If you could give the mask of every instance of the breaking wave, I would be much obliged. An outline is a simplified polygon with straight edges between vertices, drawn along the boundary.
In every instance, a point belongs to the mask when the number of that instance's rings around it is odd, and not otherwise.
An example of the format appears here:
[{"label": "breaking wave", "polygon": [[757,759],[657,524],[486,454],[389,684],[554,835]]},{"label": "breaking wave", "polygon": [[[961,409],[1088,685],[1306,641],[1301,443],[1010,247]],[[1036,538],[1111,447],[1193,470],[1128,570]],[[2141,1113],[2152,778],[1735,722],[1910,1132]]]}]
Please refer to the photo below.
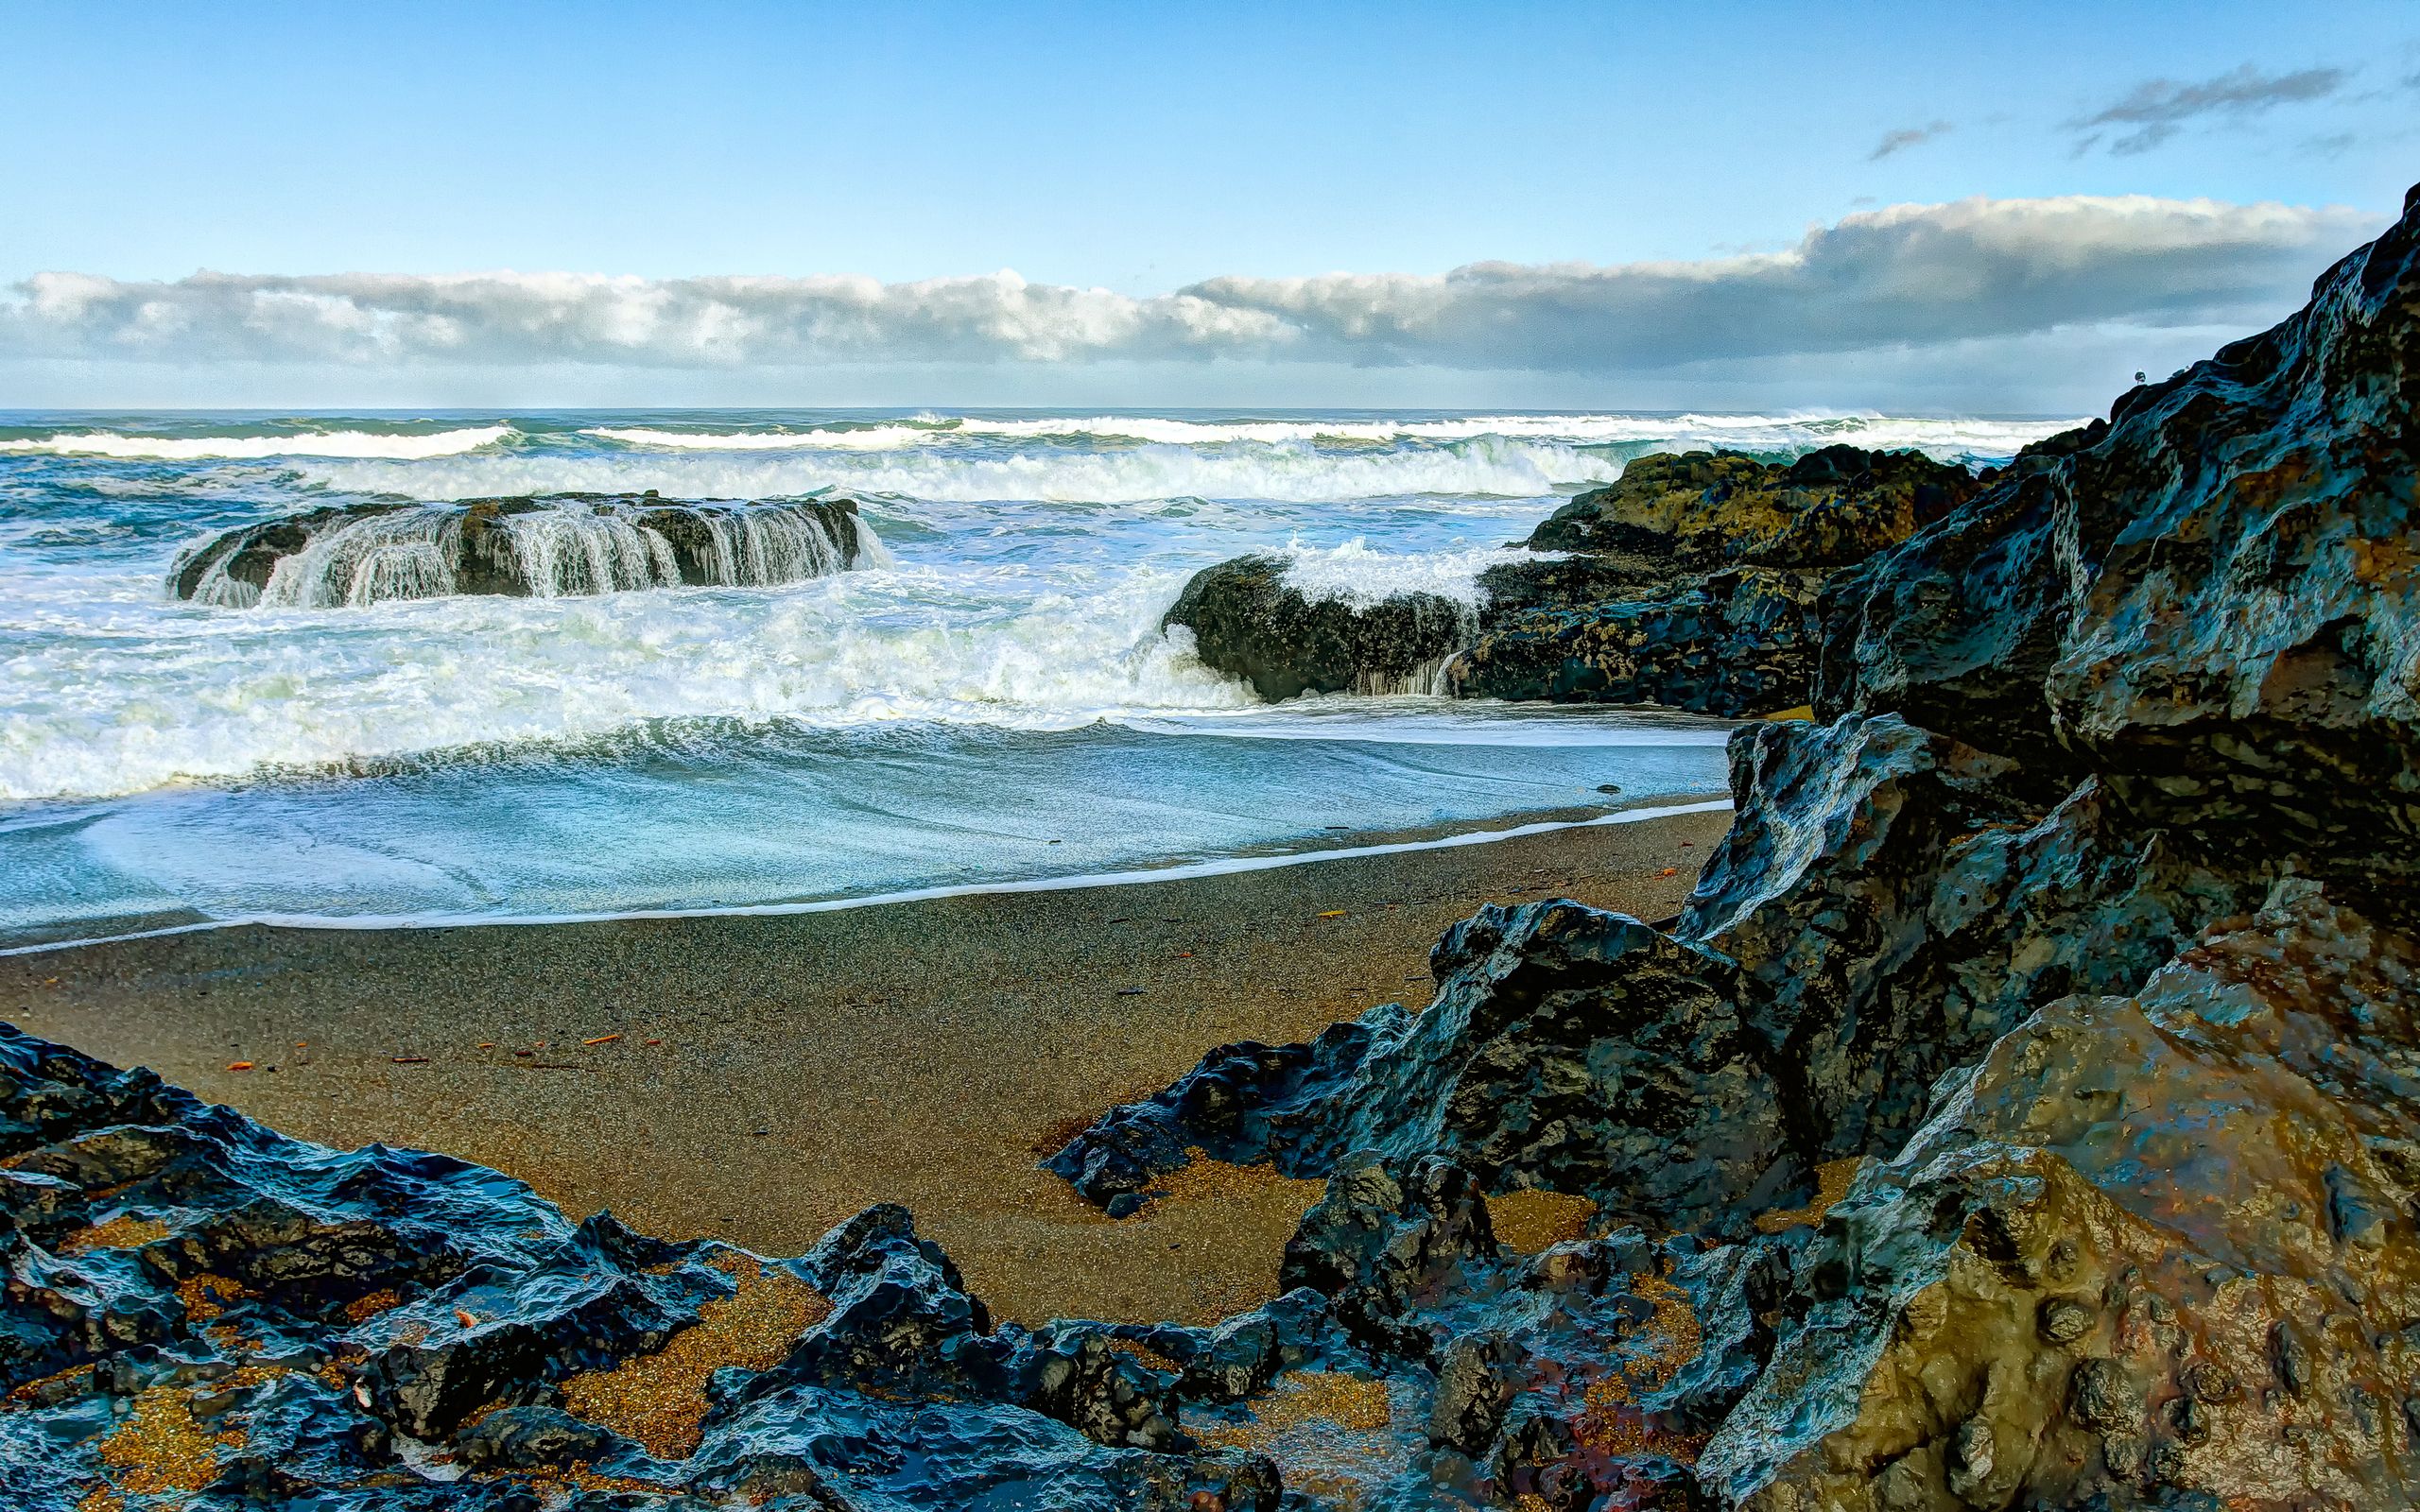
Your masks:
[{"label": "breaking wave", "polygon": [[678,430],[634,427],[593,427],[581,434],[628,445],[678,451],[900,450],[929,446],[954,437],[1033,440],[1062,438],[1195,446],[1337,442],[1451,441],[1483,438],[1555,441],[1576,446],[1645,443],[1789,449],[1844,443],[1874,449],[1920,449],[1946,460],[2002,457],[2077,423],[2063,420],[1923,419],[1865,414],[1783,416],[1506,415],[1409,420],[1390,418],[1204,421],[1150,415],[1001,419],[927,414],[909,421],[800,430]]},{"label": "breaking wave", "polygon": [[1215,451],[1160,442],[1114,451],[1024,452],[984,455],[913,454],[745,455],[700,453],[542,455],[523,452],[454,457],[424,463],[309,461],[297,466],[303,478],[339,490],[436,500],[551,491],[634,492],[649,489],[683,497],[769,497],[828,489],[947,502],[1011,501],[1123,503],[1186,497],[1308,503],[1412,496],[1537,498],[1609,481],[1620,472],[1621,457],[1556,442],[1481,438],[1380,452],[1341,452],[1295,441]]},{"label": "breaking wave", "polygon": [[144,623],[129,609],[125,633],[56,639],[13,659],[22,686],[50,691],[0,727],[0,800],[95,797],[274,771],[329,771],[420,752],[542,747],[628,736],[689,718],[833,728],[925,722],[1063,730],[1131,713],[1250,708],[1252,693],[1204,667],[1158,626],[1184,574],[1141,565],[1075,595],[1015,570],[912,567],[854,571],[816,579],[811,591],[774,594],[614,594],[549,599],[482,596],[372,603],[328,630],[303,634],[293,614],[268,614],[258,631],[228,635],[228,615]]},{"label": "breaking wave", "polygon": [[1424,593],[1445,598],[1470,610],[1480,608],[1486,596],[1478,577],[1487,568],[1508,562],[1538,559],[1541,554],[1518,547],[1483,547],[1434,552],[1390,552],[1371,547],[1363,537],[1357,537],[1332,547],[1306,546],[1298,541],[1288,545],[1286,582],[1312,601],[1334,600],[1367,609],[1400,594]]},{"label": "breaking wave", "polygon": [[83,456],[133,460],[210,460],[306,457],[416,460],[454,455],[502,443],[517,434],[511,426],[493,425],[421,434],[386,434],[355,431],[289,432],[231,437],[161,437],[90,431],[0,440],[0,453]]}]

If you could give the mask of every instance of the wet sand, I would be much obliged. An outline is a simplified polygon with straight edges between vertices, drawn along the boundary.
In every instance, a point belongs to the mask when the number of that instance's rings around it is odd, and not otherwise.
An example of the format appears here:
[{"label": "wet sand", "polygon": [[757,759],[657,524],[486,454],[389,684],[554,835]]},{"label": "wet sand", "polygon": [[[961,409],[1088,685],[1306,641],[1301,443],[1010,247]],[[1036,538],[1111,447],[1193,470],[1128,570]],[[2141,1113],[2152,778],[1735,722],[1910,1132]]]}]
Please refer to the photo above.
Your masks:
[{"label": "wet sand", "polygon": [[1143,885],[955,897],[815,914],[391,931],[221,930],[0,958],[0,1017],[112,1061],[140,1065],[292,1134],[347,1147],[376,1141],[444,1151],[512,1173],[575,1214],[605,1207],[650,1232],[725,1236],[764,1253],[793,1254],[869,1201],[905,1202],[1001,1316],[1206,1320],[1270,1295],[1281,1246],[1318,1186],[1221,1166],[1194,1172],[1142,1215],[1112,1223],[1033,1164],[1108,1106],[1150,1093],[1227,1040],[1295,1040],[1383,1001],[1426,1002],[1428,949],[1443,929],[1481,904],[1564,895],[1654,919],[1675,913],[1730,816],[1717,811],[1505,840]]}]

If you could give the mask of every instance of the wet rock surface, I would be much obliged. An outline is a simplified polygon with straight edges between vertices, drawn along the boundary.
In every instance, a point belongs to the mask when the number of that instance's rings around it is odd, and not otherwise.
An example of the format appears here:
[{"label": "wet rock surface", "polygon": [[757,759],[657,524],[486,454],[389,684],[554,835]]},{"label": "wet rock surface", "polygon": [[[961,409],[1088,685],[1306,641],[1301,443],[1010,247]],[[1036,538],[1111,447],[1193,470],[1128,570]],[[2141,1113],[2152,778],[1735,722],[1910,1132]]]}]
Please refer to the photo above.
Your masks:
[{"label": "wet rock surface", "polygon": [[670,586],[763,586],[846,570],[871,552],[873,538],[852,499],[835,496],[746,502],[667,499],[649,494],[570,493],[468,500],[443,506],[374,503],[332,507],[229,530],[185,553],[171,571],[168,587],[173,597],[229,607],[272,604],[320,607],[459,593],[516,596],[579,594]]},{"label": "wet rock surface", "polygon": [[[1304,1046],[1225,1045],[1165,1093],[1110,1114],[1052,1160],[1086,1197],[1131,1204],[1198,1152],[1326,1179],[1285,1255],[1278,1299],[1209,1329],[1082,1323],[998,1327],[902,1210],[870,1208],[792,1263],[567,1220],[504,1177],[430,1155],[319,1150],[56,1046],[0,1034],[0,1244],[9,1266],[0,1327],[0,1486],[25,1506],[892,1506],[1907,1509],[2403,1507],[2420,1499],[2420,952],[2411,928],[2411,584],[2419,211],[2325,277],[2302,316],[2118,405],[2112,421],[2055,439],[1824,593],[1824,724],[1749,727],[1731,746],[1737,821],[1669,931],[1561,899],[1479,912],[1440,941],[1426,1005],[1386,1005]],[[1591,1213],[1576,1236],[1522,1251],[1495,1205],[1547,1192]],[[1603,524],[1685,540],[1644,501]]]},{"label": "wet rock surface", "polygon": [[[1556,1507],[2390,1507],[2419,1498],[2420,943],[2413,938],[2412,517],[2420,499],[2420,214],[2325,276],[2303,315],[2118,404],[2111,420],[2042,444],[1935,519],[1919,518],[1821,592],[1822,725],[1755,725],[1733,737],[1734,827],[1668,934],[1562,900],[1484,911],[1440,943],[1437,993],[1425,1007],[1384,1006],[1319,1047],[1252,1047],[1256,1077],[1212,1059],[1167,1093],[1078,1135],[1062,1164],[1144,1183],[1196,1146],[1330,1181],[1288,1254],[1288,1276],[1326,1295],[1337,1326],[1420,1398],[1425,1449],[1357,1482],[1366,1492]],[[1677,524],[1722,459],[1702,459],[1616,509],[1573,512],[1557,539],[1703,565],[1713,546]],[[1487,1197],[1535,1187],[1591,1198],[1590,1236],[1523,1258],[1493,1239]],[[1632,592],[1616,559],[1564,572]]]},{"label": "wet rock surface", "polygon": [[1464,696],[1661,705],[1708,713],[1747,716],[1793,709],[1810,702],[1821,645],[1820,594],[1830,575],[1940,518],[1978,490],[1973,473],[1913,453],[1875,453],[1836,445],[1786,463],[1722,452],[1639,457],[1615,484],[1581,495],[1538,527],[1526,544],[1539,551],[1571,554],[1496,565],[1483,573],[1476,610],[1432,593],[1403,593],[1370,605],[1310,597],[1288,583],[1286,558],[1239,558],[1197,574],[1166,621],[1191,629],[1201,660],[1275,700],[1305,693],[1444,690]]},{"label": "wet rock surface", "polygon": [[1356,692],[1373,694],[1430,691],[1447,657],[1470,641],[1475,618],[1467,607],[1435,593],[1401,593],[1369,605],[1307,594],[1288,581],[1288,559],[1251,555],[1198,572],[1163,621],[1190,630],[1200,659],[1220,672],[1246,679],[1263,698],[1277,701],[1306,693]]},{"label": "wet rock surface", "polygon": [[662,1243],[600,1215],[575,1226],[515,1180],[444,1157],[381,1148],[341,1153],[290,1140],[135,1073],[0,1028],[0,1247],[9,1267],[0,1317],[0,1499],[12,1507],[517,1508],[578,1504],[978,1507],[1023,1502],[1098,1507],[1276,1507],[1275,1471],[1249,1453],[1199,1446],[1175,1428],[1177,1383],[1112,1349],[1104,1325],[997,1326],[902,1209],[870,1208],[796,1262],[767,1262],[717,1242]]}]

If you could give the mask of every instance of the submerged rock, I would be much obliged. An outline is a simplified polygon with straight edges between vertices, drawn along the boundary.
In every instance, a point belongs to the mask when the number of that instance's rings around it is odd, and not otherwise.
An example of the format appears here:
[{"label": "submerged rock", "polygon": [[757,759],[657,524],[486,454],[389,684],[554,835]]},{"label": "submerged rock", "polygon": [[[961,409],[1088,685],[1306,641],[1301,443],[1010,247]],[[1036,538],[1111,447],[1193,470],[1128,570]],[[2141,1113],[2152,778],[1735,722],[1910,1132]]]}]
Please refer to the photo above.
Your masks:
[{"label": "submerged rock", "polygon": [[259,604],[320,607],[457,594],[552,596],[671,586],[768,586],[846,570],[879,549],[852,499],[817,497],[750,502],[665,500],[650,492],[640,496],[571,493],[465,501],[441,505],[371,504],[332,507],[231,530],[185,554],[172,570],[168,586],[174,597],[231,607]]}]

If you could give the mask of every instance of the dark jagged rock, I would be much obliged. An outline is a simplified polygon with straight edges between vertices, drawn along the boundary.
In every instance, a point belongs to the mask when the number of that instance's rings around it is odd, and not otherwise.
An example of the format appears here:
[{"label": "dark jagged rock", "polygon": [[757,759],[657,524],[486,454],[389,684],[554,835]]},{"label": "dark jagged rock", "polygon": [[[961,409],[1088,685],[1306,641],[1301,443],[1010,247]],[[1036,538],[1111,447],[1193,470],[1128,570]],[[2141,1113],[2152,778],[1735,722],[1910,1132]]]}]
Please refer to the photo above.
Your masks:
[{"label": "dark jagged rock", "polygon": [[1459,696],[1654,705],[1729,716],[1754,716],[1801,708],[1809,702],[1820,645],[1819,596],[1823,573],[1748,566],[1650,584],[1609,598],[1555,592],[1544,564],[1517,563],[1488,569],[1481,580],[1493,594],[1478,638],[1446,667],[1452,689]]},{"label": "dark jagged rock", "polygon": [[1251,556],[1223,562],[1194,575],[1163,622],[1189,629],[1201,661],[1221,672],[1247,679],[1263,698],[1277,701],[1305,693],[1427,691],[1444,659],[1470,640],[1473,614],[1466,607],[1434,593],[1402,593],[1369,606],[1307,594],[1287,581],[1289,562],[1281,557]]},{"label": "dark jagged rock", "polygon": [[1317,1136],[1311,1125],[1364,1057],[1374,1036],[1391,1029],[1401,1010],[1391,1008],[1364,1021],[1334,1023],[1309,1043],[1273,1047],[1248,1040],[1207,1052],[1195,1071],[1145,1102],[1116,1108],[1044,1162],[1088,1199],[1123,1217],[1117,1199],[1144,1193],[1156,1178],[1186,1165],[1196,1151],[1231,1163],[1249,1163],[1291,1151]]},{"label": "dark jagged rock", "polygon": [[[1791,1179],[1772,1080],[1752,1053],[1730,995],[1730,963],[1630,919],[1559,900],[1507,909],[1492,906],[1449,931],[1431,954],[1439,988],[1433,1004],[1415,1016],[1389,1004],[1313,1045],[1260,1052],[1251,1063],[1320,1068],[1317,1076],[1235,1077],[1233,1051],[1215,1053],[1175,1088],[1148,1103],[1115,1110],[1054,1157],[1054,1169],[1097,1173],[1170,1169],[1195,1148],[1222,1150],[1224,1160],[1270,1160],[1291,1175],[1326,1176],[1347,1151],[1405,1160],[1441,1155],[1478,1175],[1491,1192],[1533,1185],[1585,1194],[1615,1211],[1675,1221],[1715,1221],[1748,1196]],[[1263,1085],[1275,1099],[1268,1114],[1235,1106]],[[1097,1200],[1115,1184],[1097,1180],[1084,1190]]]},{"label": "dark jagged rock", "polygon": [[[1545,1507],[1702,1505],[1775,1512],[1853,1509],[2395,1506],[2420,1496],[2420,940],[2413,939],[2412,578],[2420,191],[2396,229],[2324,277],[2302,316],[2118,404],[2110,421],[2037,446],[1951,514],[1835,581],[1823,652],[1826,725],[1747,728],[1733,738],[1736,820],[1671,936],[1564,902],[1482,912],[1440,945],[1438,996],[1419,1013],[1382,1009],[1342,1074],[1229,1078],[1217,1126],[1293,1173],[1330,1176],[1288,1260],[1392,1380],[1420,1382],[1424,1444],[1362,1484]],[[1476,1195],[1531,1185],[1597,1198],[1599,1234],[1524,1260],[1495,1245]],[[1686,1343],[1660,1371],[1614,1320],[1661,1313]],[[1184,1143],[1180,1096],[1150,1110],[1157,1150]],[[1602,543],[1670,530],[1645,504]],[[1607,560],[1570,576],[1629,593],[1628,567]],[[1690,1107],[1689,1076],[1739,1067]],[[1300,1047],[1259,1052],[1256,1065],[1309,1065]],[[1232,1107],[1268,1091],[1283,1117]],[[1619,1218],[1678,1231],[1657,1245]]]},{"label": "dark jagged rock", "polygon": [[836,496],[756,501],[667,500],[649,494],[566,493],[472,500],[441,505],[372,503],[329,507],[229,530],[185,553],[171,571],[168,587],[174,597],[231,607],[270,602],[311,607],[459,593],[518,596],[594,593],[647,587],[770,585],[846,570],[869,554],[872,539],[853,499]]},{"label": "dark jagged rock", "polygon": [[1888,717],[1849,716],[1832,726],[1764,725],[1741,730],[1732,745],[1736,824],[1709,862],[1677,928],[1737,964],[1737,1004],[1776,1087],[1792,1146],[1806,1163],[1889,1151],[1913,1128],[1940,1074],[1972,1059],[2033,1009],[2070,992],[2127,990],[2207,920],[2246,907],[2261,894],[2263,879],[2222,876],[2175,860],[2160,837],[2132,833],[2112,820],[2093,781],[2048,803],[2012,764]]},{"label": "dark jagged rock", "polygon": [[[568,1490],[578,1505],[722,1505],[734,1495],[797,1506],[983,1508],[1023,1502],[1080,1509],[1276,1509],[1276,1472],[1248,1452],[1194,1448],[1176,1426],[1186,1376],[1155,1372],[1116,1349],[1108,1325],[994,1326],[948,1261],[895,1207],[868,1209],[786,1267],[714,1242],[657,1242],[600,1214],[577,1227],[510,1178],[443,1157],[381,1148],[340,1153],[289,1140],[161,1084],[0,1026],[0,1497],[31,1512],[120,1505],[222,1512],[267,1503],[318,1511],[527,1512]],[[1204,1361],[1239,1366],[1244,1392],[1329,1346],[1323,1303],[1303,1297],[1204,1340]],[[749,1319],[768,1308],[796,1337],[769,1356]],[[688,1391],[691,1428],[663,1421]],[[708,1379],[718,1339],[735,1352]]]},{"label": "dark jagged rock", "polygon": [[1978,487],[1971,472],[1912,453],[1871,453],[1838,445],[1783,464],[1729,453],[1640,457],[1616,484],[1579,496],[1532,534],[1530,547],[1582,555],[1498,564],[1481,575],[1482,601],[1475,610],[1432,593],[1406,593],[1367,605],[1308,596],[1288,583],[1285,558],[1238,558],[1195,575],[1166,621],[1191,628],[1201,659],[1275,700],[1306,692],[1394,692],[1437,685],[1461,696],[1652,704],[1735,716],[1781,712],[1809,703],[1820,646],[1819,593],[1828,575],[1940,517]]},{"label": "dark jagged rock", "polygon": [[2196,848],[2249,864],[2290,851],[2400,912],[2420,874],[2420,744],[2413,740],[2415,658],[2420,658],[2420,222],[2404,220],[2323,276],[2302,314],[2118,402],[2109,420],[2022,455],[2008,477],[1964,510],[1861,567],[1833,593],[1823,700],[1826,709],[1887,710],[1986,749],[2096,773],[2126,809]]}]

